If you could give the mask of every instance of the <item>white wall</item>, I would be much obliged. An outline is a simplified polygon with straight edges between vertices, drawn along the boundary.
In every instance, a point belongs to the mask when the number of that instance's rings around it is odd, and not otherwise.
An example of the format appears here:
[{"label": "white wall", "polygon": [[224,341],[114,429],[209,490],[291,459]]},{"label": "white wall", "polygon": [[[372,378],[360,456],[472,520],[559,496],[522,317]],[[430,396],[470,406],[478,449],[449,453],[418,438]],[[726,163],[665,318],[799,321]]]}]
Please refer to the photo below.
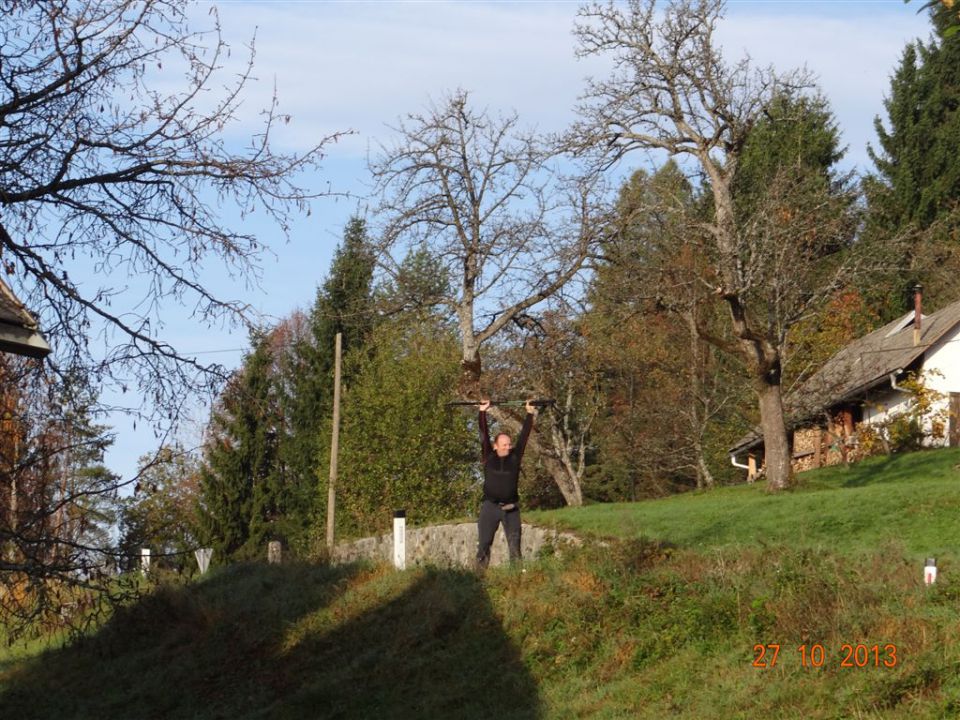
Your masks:
[{"label": "white wall", "polygon": [[[949,408],[949,393],[960,392],[960,325],[927,350],[923,369],[925,382],[928,387],[944,395],[943,400],[934,406],[932,414],[946,413]],[[909,409],[910,401],[908,394],[888,388],[872,392],[863,408],[863,422],[869,425],[879,424]],[[945,436],[940,439],[928,438],[924,444],[928,446],[946,445],[949,439]],[[925,429],[929,435],[931,422],[928,417],[925,421]]]},{"label": "white wall", "polygon": [[863,423],[870,425],[874,425],[882,423],[899,414],[903,413],[909,408],[910,398],[907,393],[894,389],[888,385],[886,389],[881,388],[870,392],[863,406]]},{"label": "white wall", "polygon": [[[960,325],[944,336],[926,352],[924,368],[926,383],[928,387],[944,395],[943,399],[935,406],[935,412],[942,412],[945,419],[949,410],[949,394],[953,392],[960,392]],[[949,439],[946,434],[943,439],[929,443],[931,445],[948,445]]]},{"label": "white wall", "polygon": [[[927,352],[924,367],[928,374],[927,386],[942,393],[960,392],[960,325],[932,346]],[[928,371],[937,371],[931,375]]]}]

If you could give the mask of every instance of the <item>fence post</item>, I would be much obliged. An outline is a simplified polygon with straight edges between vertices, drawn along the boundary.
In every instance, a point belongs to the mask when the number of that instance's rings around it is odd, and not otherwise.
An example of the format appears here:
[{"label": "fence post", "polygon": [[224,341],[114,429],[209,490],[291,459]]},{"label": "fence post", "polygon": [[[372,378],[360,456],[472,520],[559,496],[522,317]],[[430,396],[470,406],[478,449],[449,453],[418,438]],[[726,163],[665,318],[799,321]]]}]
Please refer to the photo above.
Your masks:
[{"label": "fence post", "polygon": [[406,557],[405,546],[405,510],[396,510],[394,513],[394,528],[393,557],[395,567],[399,570],[404,570]]}]

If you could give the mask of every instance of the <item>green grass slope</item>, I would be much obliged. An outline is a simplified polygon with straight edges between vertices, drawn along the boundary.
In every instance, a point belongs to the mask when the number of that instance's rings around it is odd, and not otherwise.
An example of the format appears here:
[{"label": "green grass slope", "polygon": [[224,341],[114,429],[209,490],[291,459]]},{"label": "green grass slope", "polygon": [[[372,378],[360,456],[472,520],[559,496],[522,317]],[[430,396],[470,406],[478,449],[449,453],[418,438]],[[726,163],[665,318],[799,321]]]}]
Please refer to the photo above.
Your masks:
[{"label": "green grass slope", "polygon": [[616,537],[643,537],[701,549],[729,546],[751,546],[786,543],[793,547],[822,548],[847,554],[870,551],[894,538],[914,555],[960,559],[960,448],[873,458],[849,467],[838,466],[801,474],[799,488],[776,496],[766,492],[763,483],[722,488],[704,493],[691,493],[648,502],[607,504],[528,514],[534,521],[598,535]]},{"label": "green grass slope", "polygon": [[[557,513],[565,524],[596,528],[608,536],[639,531],[675,543],[671,546],[634,538],[588,542],[580,549],[478,577],[462,570],[422,569],[397,572],[384,566],[244,565],[221,570],[192,585],[162,587],[114,617],[96,633],[65,648],[0,654],[0,718],[620,718],[939,718],[960,716],[960,582],[953,577],[954,561],[942,563],[939,583],[924,587],[914,545],[928,543],[951,553],[958,527],[940,519],[939,502],[950,502],[957,452],[914,455],[912,466],[906,457],[812,475],[807,488],[773,499],[752,487],[607,509],[612,515],[600,521],[601,507]],[[813,518],[795,519],[798,512],[827,513],[847,537],[834,543]],[[906,537],[896,509],[920,516],[924,532]],[[861,518],[865,502],[873,508],[878,523],[895,523],[882,533]],[[763,541],[729,523],[750,522]]]}]

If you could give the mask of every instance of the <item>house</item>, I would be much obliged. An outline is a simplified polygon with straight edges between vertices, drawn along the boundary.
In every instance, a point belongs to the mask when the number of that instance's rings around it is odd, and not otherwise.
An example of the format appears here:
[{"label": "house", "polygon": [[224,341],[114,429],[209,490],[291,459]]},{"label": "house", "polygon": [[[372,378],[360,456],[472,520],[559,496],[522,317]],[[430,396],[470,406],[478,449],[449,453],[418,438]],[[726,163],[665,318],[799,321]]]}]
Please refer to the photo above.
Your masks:
[{"label": "house", "polygon": [[40,332],[34,318],[25,308],[6,283],[0,278],[0,351],[37,358],[42,358],[50,353],[50,347]]},{"label": "house", "polygon": [[[794,471],[844,462],[857,446],[864,427],[877,429],[910,409],[914,396],[900,385],[910,377],[922,377],[924,384],[939,396],[926,418],[924,446],[960,445],[960,300],[928,316],[921,313],[922,298],[919,285],[916,289],[914,311],[856,340],[839,351],[784,401],[791,437]],[[758,427],[729,450],[733,465],[747,469],[749,481],[758,473],[758,461],[763,455],[763,437]],[[943,417],[942,427],[935,427],[931,417]]]}]

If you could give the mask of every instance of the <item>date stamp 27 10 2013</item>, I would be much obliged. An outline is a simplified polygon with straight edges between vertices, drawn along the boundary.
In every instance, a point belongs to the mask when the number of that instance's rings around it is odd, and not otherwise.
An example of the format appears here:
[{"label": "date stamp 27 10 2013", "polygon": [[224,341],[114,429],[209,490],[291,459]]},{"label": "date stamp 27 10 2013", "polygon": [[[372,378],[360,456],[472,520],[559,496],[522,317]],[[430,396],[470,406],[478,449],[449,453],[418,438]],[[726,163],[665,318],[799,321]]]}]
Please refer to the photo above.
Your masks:
[{"label": "date stamp 27 10 2013", "polygon": [[783,664],[788,656],[802,668],[813,668],[836,667],[843,669],[870,668],[895,668],[900,660],[897,645],[890,643],[883,644],[849,643],[842,643],[839,648],[839,652],[828,650],[823,644],[817,643],[799,645],[796,649],[796,655],[781,654],[782,645],[777,643],[758,644],[753,647],[753,667],[764,669],[774,668],[779,663]]}]

